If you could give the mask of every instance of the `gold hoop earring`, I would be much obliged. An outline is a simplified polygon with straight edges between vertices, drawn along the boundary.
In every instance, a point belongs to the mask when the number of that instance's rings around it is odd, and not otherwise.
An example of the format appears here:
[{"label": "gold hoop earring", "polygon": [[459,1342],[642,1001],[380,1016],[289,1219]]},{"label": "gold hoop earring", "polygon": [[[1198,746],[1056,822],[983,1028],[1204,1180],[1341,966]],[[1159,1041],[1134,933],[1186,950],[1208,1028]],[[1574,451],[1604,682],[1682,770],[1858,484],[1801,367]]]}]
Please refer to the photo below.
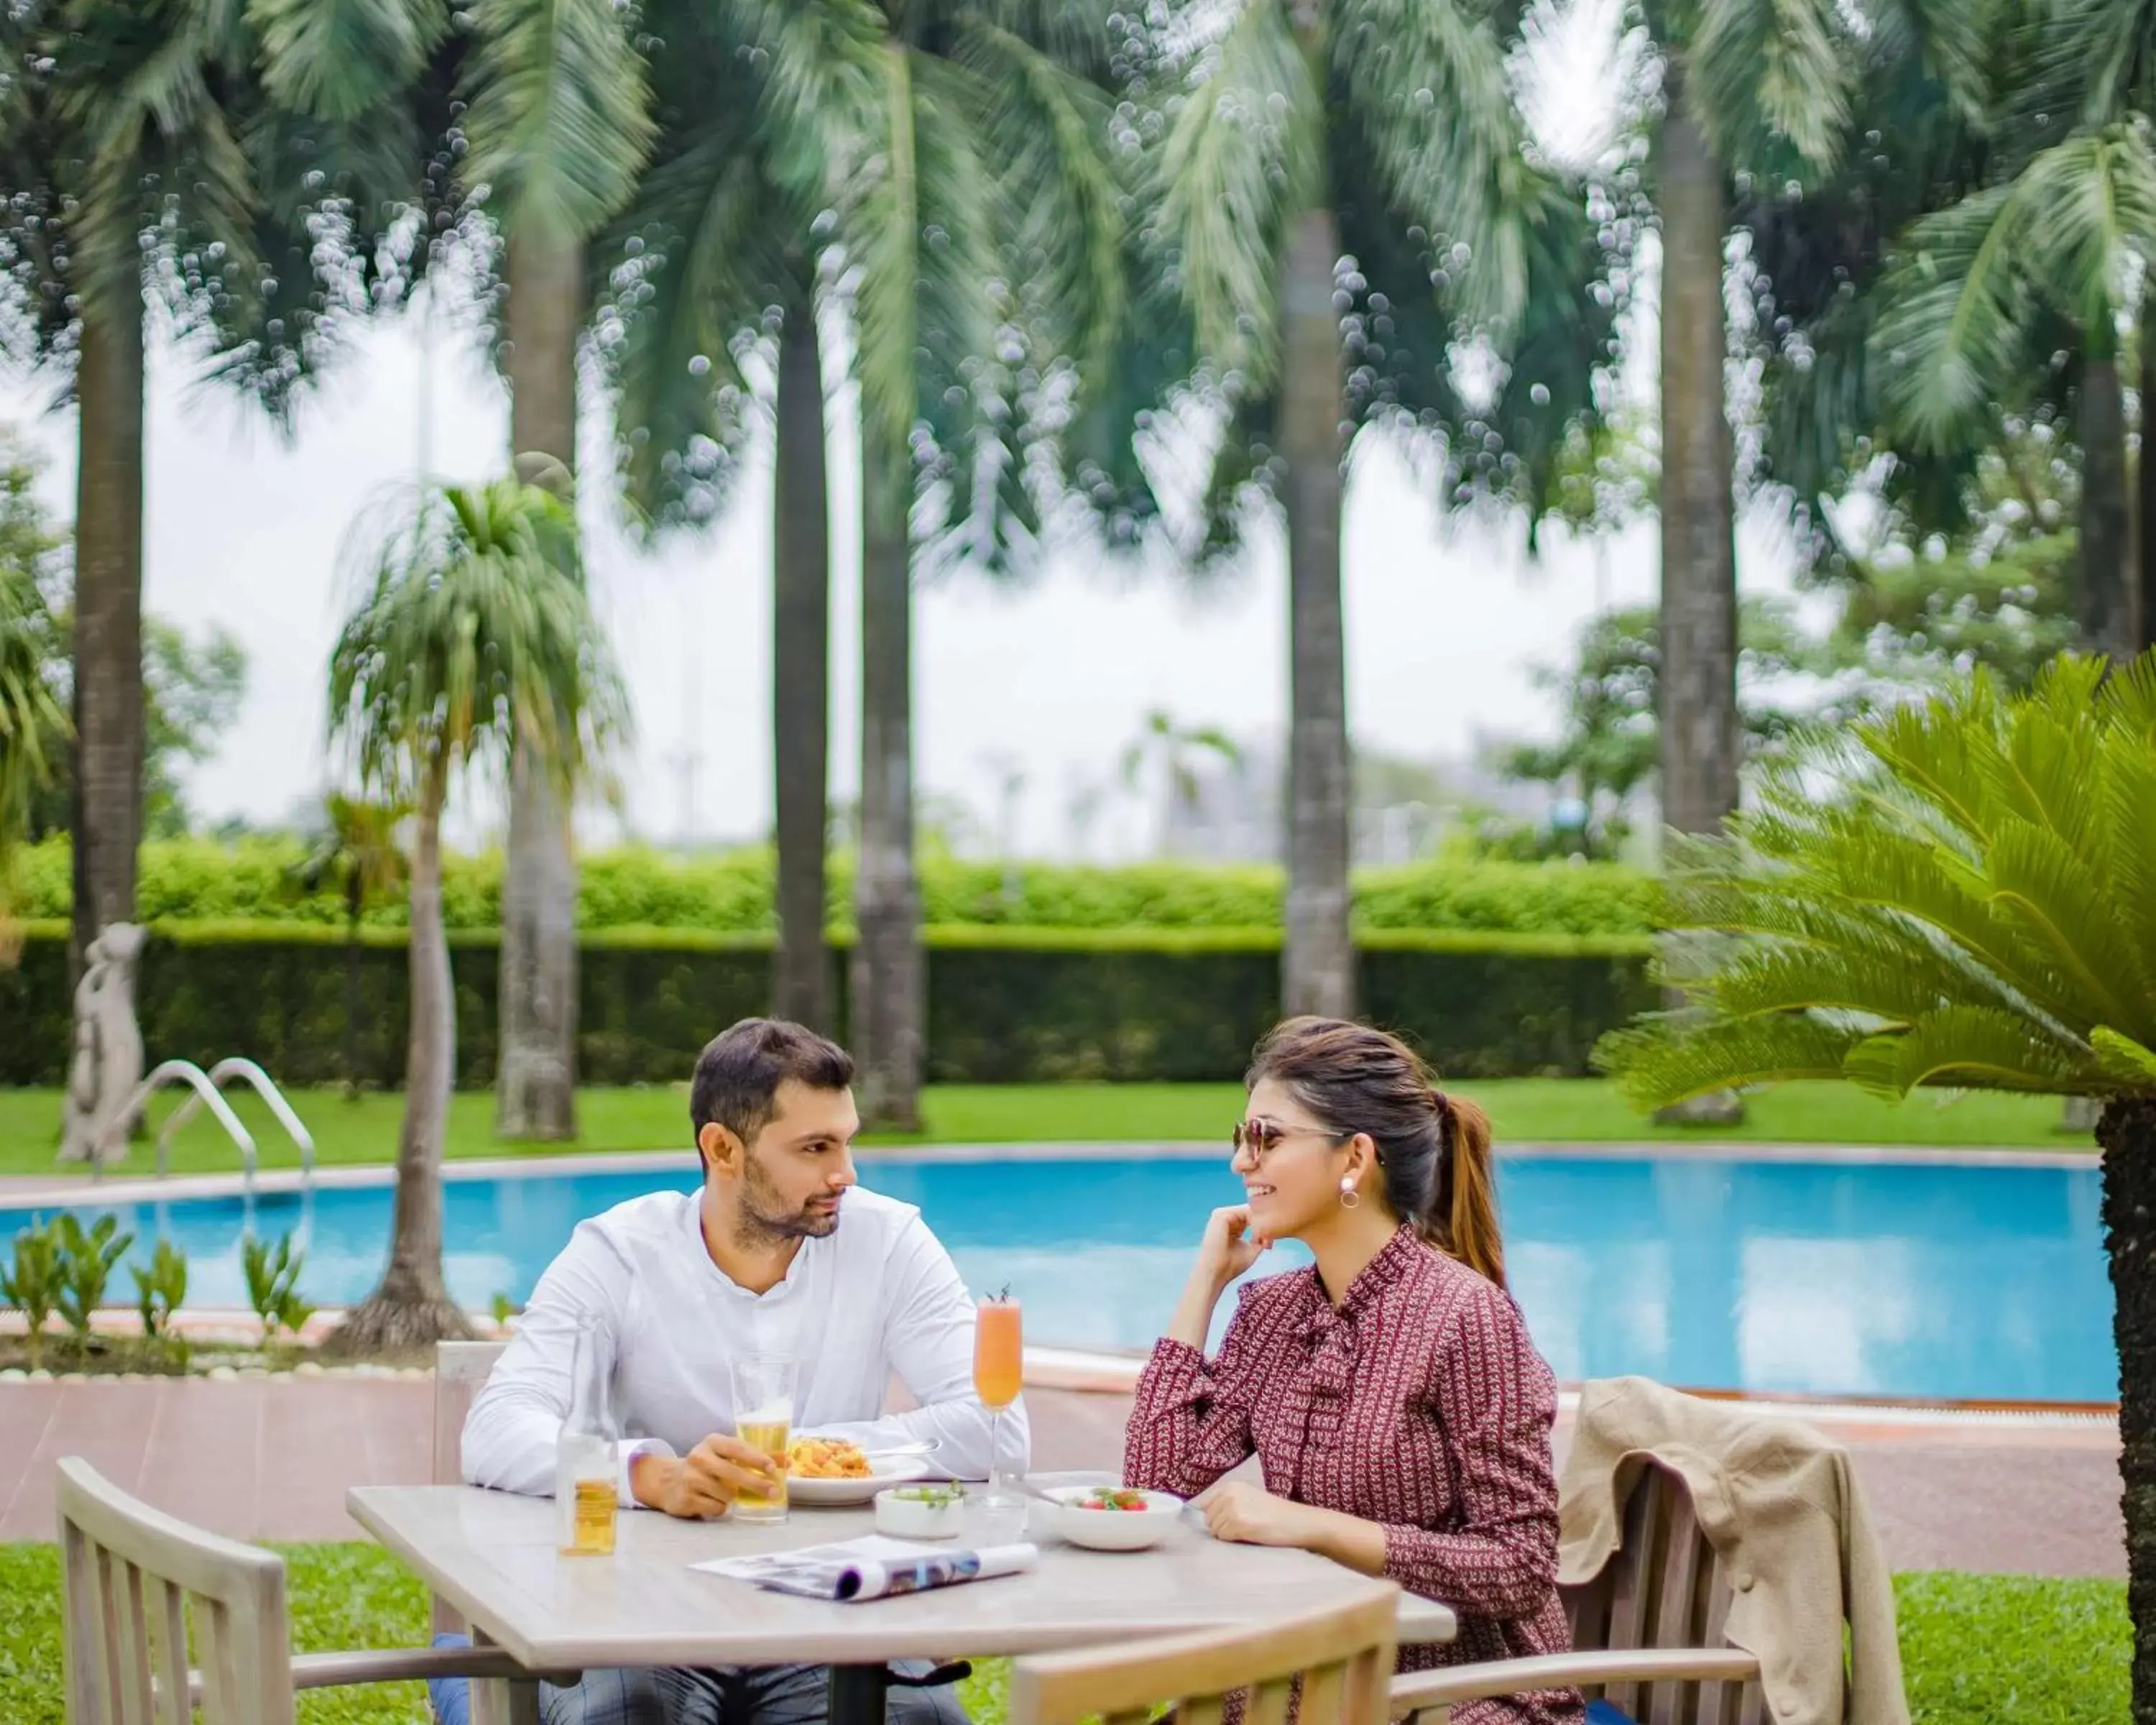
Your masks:
[{"label": "gold hoop earring", "polygon": [[1340,1183],[1340,1201],[1342,1207],[1350,1209],[1358,1207],[1361,1200],[1352,1178],[1344,1176]]}]

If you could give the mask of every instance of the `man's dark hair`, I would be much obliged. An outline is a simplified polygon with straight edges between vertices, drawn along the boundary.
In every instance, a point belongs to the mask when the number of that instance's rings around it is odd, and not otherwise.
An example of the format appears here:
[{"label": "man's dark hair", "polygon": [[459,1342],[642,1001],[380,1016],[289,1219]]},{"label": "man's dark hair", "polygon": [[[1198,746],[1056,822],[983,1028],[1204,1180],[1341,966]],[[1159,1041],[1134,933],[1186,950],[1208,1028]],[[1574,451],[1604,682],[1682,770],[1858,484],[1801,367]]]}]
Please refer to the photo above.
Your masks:
[{"label": "man's dark hair", "polygon": [[739,1021],[711,1040],[701,1052],[693,1076],[690,1098],[691,1132],[699,1141],[703,1126],[713,1121],[728,1129],[747,1147],[774,1115],[776,1094],[783,1083],[793,1079],[816,1090],[839,1091],[851,1085],[855,1067],[850,1056],[834,1043],[799,1024],[786,1020],[756,1018]]}]

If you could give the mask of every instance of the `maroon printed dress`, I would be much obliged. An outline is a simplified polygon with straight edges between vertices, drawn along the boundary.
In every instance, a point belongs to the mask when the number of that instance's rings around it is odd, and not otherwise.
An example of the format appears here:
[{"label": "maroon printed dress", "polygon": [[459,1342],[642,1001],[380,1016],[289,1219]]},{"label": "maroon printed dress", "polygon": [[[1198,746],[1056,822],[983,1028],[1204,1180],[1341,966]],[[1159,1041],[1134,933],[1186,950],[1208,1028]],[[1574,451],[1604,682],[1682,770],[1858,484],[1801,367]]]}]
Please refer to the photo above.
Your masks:
[{"label": "maroon printed dress", "polygon": [[[1567,1620],[1557,1589],[1558,1516],[1551,1443],[1556,1384],[1508,1294],[1403,1228],[1357,1278],[1336,1310],[1312,1267],[1247,1285],[1216,1360],[1173,1339],[1158,1343],[1141,1378],[1127,1433],[1125,1479],[1129,1486],[1194,1497],[1255,1453],[1270,1493],[1380,1523],[1385,1533],[1385,1574],[1409,1591],[1450,1605],[1460,1620],[1453,1644],[1402,1648],[1401,1670],[1563,1652],[1569,1647]],[[1577,1725],[1584,1712],[1577,1691],[1553,1691],[1471,1704],[1455,1710],[1455,1725]]]}]

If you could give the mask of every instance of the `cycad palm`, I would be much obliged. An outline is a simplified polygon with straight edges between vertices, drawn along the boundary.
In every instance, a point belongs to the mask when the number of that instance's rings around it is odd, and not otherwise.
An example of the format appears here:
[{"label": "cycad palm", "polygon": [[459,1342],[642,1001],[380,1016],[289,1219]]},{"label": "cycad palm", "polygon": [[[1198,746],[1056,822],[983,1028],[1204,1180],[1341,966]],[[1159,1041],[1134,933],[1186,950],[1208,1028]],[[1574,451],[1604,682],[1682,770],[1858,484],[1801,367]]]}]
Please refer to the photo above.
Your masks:
[{"label": "cycad palm", "polygon": [[1697,1006],[1608,1037],[1597,1053],[1635,1101],[1656,1105],[1732,1086],[1837,1076],[1892,1098],[1920,1086],[2059,1093],[2100,1098],[2105,1221],[2116,1301],[2130,1602],[2135,1620],[2134,1718],[2156,1722],[2156,655],[2106,677],[2103,660],[2057,660],[2025,696],[2003,698],[1989,677],[1857,727],[1851,739],[1795,763],[1733,824],[1731,841],[1698,847],[1671,884],[1674,923],[1706,937],[1704,964],[1683,979]]},{"label": "cycad palm", "polygon": [[415,824],[410,856],[410,1029],[393,1238],[383,1281],[338,1332],[334,1345],[355,1354],[423,1345],[466,1327],[443,1281],[440,1165],[454,1052],[454,1009],[441,904],[440,820],[454,783],[475,764],[506,772],[514,748],[524,745],[560,793],[598,762],[626,723],[624,696],[581,583],[575,520],[564,501],[542,489],[506,480],[479,490],[443,485],[363,521],[352,545],[361,595],[332,651],[329,682],[330,732],[371,794],[410,801]]}]

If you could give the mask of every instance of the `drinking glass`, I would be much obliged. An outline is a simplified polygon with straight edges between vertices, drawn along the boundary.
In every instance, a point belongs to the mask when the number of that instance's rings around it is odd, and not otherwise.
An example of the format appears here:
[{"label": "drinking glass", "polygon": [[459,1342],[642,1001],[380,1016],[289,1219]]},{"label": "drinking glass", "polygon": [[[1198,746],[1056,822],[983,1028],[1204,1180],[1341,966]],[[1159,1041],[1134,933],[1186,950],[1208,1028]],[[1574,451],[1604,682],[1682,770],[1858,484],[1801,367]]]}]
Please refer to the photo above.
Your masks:
[{"label": "drinking glass", "polygon": [[732,1512],[734,1520],[752,1522],[779,1522],[788,1517],[787,1454],[793,1415],[798,1365],[793,1358],[778,1354],[757,1353],[737,1357],[731,1367],[736,1435],[742,1442],[773,1458],[779,1470],[777,1481],[768,1487],[745,1490],[735,1497]]},{"label": "drinking glass", "polygon": [[982,1501],[984,1507],[1006,1509],[1023,1506],[1023,1497],[1004,1466],[1001,1434],[1004,1413],[1018,1399],[1022,1389],[1022,1318],[1020,1304],[1006,1294],[984,1301],[978,1307],[974,1364],[974,1385],[978,1399],[990,1410],[991,1471],[988,1490]]}]

